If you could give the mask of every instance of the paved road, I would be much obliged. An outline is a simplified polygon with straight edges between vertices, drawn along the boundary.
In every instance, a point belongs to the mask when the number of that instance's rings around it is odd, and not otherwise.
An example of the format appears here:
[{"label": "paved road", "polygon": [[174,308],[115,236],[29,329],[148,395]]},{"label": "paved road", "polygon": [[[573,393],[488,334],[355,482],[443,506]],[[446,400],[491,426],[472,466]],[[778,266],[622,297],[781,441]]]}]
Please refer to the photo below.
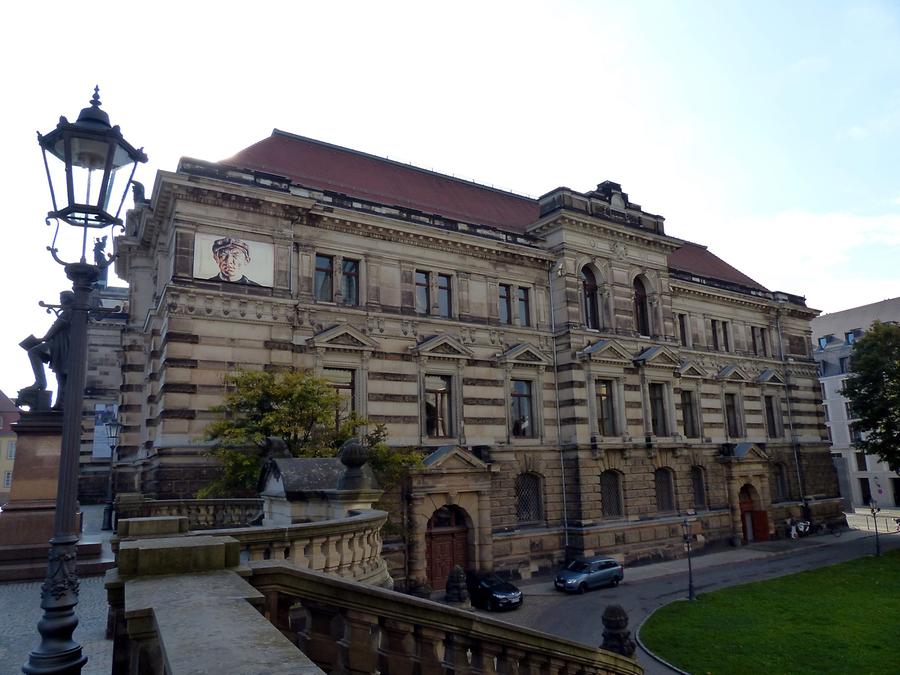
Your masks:
[{"label": "paved road", "polygon": [[[602,612],[608,604],[621,604],[630,616],[630,627],[633,631],[656,608],[687,596],[687,562],[682,560],[671,563],[626,569],[625,581],[618,587],[596,590],[583,595],[566,595],[553,590],[551,578],[523,582],[521,586],[526,595],[526,602],[520,610],[494,616],[506,621],[596,646],[602,642]],[[727,553],[710,556],[713,566],[705,567],[704,555],[695,559],[695,591],[701,593],[729,586],[781,576],[871,555],[874,549],[873,538],[861,532],[851,532],[837,539],[826,535],[796,542],[777,542],[741,549],[732,556]],[[648,675],[673,672],[642,651],[638,656]],[[900,549],[900,535],[881,537],[882,550]],[[729,561],[729,557],[739,557],[745,559]],[[666,576],[654,576],[661,570]]]}]

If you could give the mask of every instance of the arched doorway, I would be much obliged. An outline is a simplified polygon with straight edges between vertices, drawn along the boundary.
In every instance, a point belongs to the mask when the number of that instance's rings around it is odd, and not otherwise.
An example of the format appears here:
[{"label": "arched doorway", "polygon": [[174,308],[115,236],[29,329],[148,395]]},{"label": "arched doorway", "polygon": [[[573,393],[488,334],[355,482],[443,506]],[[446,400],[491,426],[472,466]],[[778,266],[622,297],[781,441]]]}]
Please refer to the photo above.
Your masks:
[{"label": "arched doorway", "polygon": [[748,543],[756,541],[765,541],[769,539],[768,515],[766,510],[762,506],[759,494],[755,487],[748,483],[743,486],[739,493],[739,499],[743,537],[743,542]]},{"label": "arched doorway", "polygon": [[428,581],[433,589],[444,588],[449,574],[455,565],[461,565],[465,570],[469,567],[468,544],[468,530],[465,513],[461,508],[454,506],[444,506],[434,512],[427,524],[426,541],[426,565]]}]

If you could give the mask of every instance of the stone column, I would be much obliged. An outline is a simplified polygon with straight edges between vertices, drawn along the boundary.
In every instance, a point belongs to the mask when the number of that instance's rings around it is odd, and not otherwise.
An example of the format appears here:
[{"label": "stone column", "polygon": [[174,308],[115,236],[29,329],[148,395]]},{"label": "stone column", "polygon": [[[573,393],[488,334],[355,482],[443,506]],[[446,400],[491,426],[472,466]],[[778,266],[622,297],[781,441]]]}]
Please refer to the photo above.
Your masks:
[{"label": "stone column", "polygon": [[427,550],[426,533],[428,516],[425,512],[424,495],[412,495],[409,506],[409,538],[407,554],[409,558],[408,564],[409,572],[408,586],[413,587],[421,586],[427,584],[426,555]]}]

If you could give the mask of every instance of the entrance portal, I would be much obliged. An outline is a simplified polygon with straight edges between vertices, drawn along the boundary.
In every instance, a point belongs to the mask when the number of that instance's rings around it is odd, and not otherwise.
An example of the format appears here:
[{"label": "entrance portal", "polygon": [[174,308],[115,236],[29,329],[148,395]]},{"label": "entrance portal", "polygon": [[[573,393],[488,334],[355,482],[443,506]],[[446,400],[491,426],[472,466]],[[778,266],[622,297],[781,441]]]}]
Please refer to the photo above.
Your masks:
[{"label": "entrance portal", "polygon": [[455,506],[444,506],[434,512],[427,524],[426,541],[426,565],[428,581],[433,589],[444,588],[450,573],[455,565],[461,565],[465,570],[469,567],[468,544],[468,529],[464,510]]},{"label": "entrance portal", "polygon": [[762,507],[758,492],[752,484],[746,484],[740,489],[739,498],[743,536],[743,542],[748,543],[756,541],[765,541],[769,539],[768,516],[767,511]]}]

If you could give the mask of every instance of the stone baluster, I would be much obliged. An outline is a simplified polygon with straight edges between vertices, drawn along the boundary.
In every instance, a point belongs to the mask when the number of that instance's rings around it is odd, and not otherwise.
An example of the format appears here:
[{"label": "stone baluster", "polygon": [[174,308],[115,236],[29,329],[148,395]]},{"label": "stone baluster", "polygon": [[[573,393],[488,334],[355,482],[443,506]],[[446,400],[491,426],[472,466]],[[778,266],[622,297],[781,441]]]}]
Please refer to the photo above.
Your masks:
[{"label": "stone baluster", "polygon": [[392,675],[412,675],[415,668],[416,641],[413,632],[414,628],[413,624],[392,619],[386,619],[383,624],[383,637],[381,645],[379,664],[381,672],[388,673]]},{"label": "stone baluster", "polygon": [[517,648],[506,647],[498,660],[498,671],[504,673],[504,675],[525,675],[529,672],[522,667],[526,657],[526,652]]},{"label": "stone baluster", "polygon": [[415,631],[416,640],[418,644],[419,675],[444,675],[444,648],[445,631],[424,626],[418,626]]},{"label": "stone baluster", "polygon": [[380,640],[380,631],[377,615],[350,609],[343,611],[344,633],[338,642],[339,652],[339,672],[351,675],[370,675],[378,670],[378,654],[377,647]]},{"label": "stone baluster", "polygon": [[302,631],[298,635],[300,649],[321,668],[327,672],[338,672],[339,658],[337,641],[344,631],[339,609],[333,606],[309,600],[303,600],[302,605],[307,614]]},{"label": "stone baluster", "polygon": [[325,569],[326,565],[326,558],[325,547],[326,541],[325,537],[319,536],[313,536],[308,546],[309,551],[307,555],[310,559],[312,563],[311,568],[317,571],[321,571]]},{"label": "stone baluster", "polygon": [[291,553],[290,561],[300,567],[307,568],[312,567],[311,561],[306,554],[308,548],[309,542],[308,538],[292,540]]},{"label": "stone baluster", "polygon": [[447,636],[444,661],[448,669],[455,675],[467,675],[474,672],[470,657],[473,644],[473,640],[467,636],[460,633],[452,633]]},{"label": "stone baluster", "polygon": [[499,668],[503,649],[498,643],[481,640],[475,646],[473,650],[473,671],[479,675],[497,675],[502,672]]},{"label": "stone baluster", "polygon": [[352,558],[350,562],[350,576],[356,577],[365,571],[365,556],[364,543],[365,533],[355,532],[351,534],[350,543],[352,554]]},{"label": "stone baluster", "polygon": [[255,561],[265,560],[269,545],[265,542],[260,544],[253,544],[248,547],[250,560]]},{"label": "stone baluster", "polygon": [[341,557],[338,547],[340,540],[340,536],[328,536],[324,538],[323,546],[324,556],[325,558],[323,571],[330,573],[335,573],[340,569]]},{"label": "stone baluster", "polygon": [[348,533],[339,536],[336,544],[338,551],[339,562],[338,573],[342,576],[346,577],[351,576],[351,566],[353,561],[352,534]]}]

